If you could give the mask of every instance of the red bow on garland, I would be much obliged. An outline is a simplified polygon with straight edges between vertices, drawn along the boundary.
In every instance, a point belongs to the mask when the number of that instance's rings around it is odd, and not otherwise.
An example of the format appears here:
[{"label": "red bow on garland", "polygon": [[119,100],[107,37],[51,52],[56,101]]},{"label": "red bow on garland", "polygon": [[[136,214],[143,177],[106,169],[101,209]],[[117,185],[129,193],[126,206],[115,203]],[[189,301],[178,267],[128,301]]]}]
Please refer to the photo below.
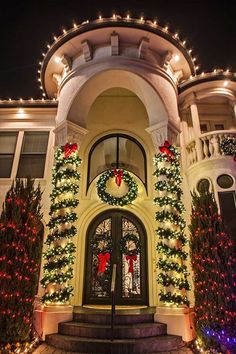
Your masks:
[{"label": "red bow on garland", "polygon": [[98,273],[104,273],[106,268],[106,264],[110,259],[110,253],[106,252],[108,253],[99,253],[98,256],[98,262],[99,260],[98,269]]},{"label": "red bow on garland", "polygon": [[122,181],[123,175],[123,170],[119,170],[115,169],[113,170],[115,177],[115,181],[118,187],[120,186]]},{"label": "red bow on garland", "polygon": [[71,153],[76,151],[78,147],[77,143],[72,144],[66,143],[64,147],[64,157],[66,158],[70,156],[71,154]]},{"label": "red bow on garland", "polygon": [[129,256],[131,255],[126,255],[126,259],[129,263],[129,267],[128,272],[132,273],[133,275],[134,270],[133,265],[134,261],[138,260],[137,259],[137,255]]},{"label": "red bow on garland", "polygon": [[169,149],[172,147],[170,143],[167,141],[165,141],[163,146],[160,146],[159,148],[160,152],[164,153],[171,159],[175,158],[174,157],[174,153]]}]

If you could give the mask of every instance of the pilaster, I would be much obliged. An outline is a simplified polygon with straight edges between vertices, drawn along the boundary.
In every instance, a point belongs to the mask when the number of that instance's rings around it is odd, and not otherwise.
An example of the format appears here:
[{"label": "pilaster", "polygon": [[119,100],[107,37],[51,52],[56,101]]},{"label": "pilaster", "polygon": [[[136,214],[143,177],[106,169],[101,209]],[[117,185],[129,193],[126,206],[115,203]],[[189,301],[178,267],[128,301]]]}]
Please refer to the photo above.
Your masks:
[{"label": "pilaster", "polygon": [[60,124],[54,129],[55,137],[55,145],[57,146],[64,145],[68,142],[70,143],[74,143],[76,142],[80,147],[84,137],[87,133],[88,131],[84,128],[75,124],[75,123],[68,121],[64,121],[64,122]]}]

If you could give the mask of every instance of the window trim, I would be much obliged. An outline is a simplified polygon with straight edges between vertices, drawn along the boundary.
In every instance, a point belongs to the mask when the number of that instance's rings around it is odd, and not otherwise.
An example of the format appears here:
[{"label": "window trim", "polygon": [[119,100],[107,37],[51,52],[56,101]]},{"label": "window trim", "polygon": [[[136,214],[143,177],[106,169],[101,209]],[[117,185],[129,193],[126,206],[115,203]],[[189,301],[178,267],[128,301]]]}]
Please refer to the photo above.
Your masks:
[{"label": "window trim", "polygon": [[[140,149],[143,155],[144,161],[144,181],[137,175],[135,173],[131,172],[132,173],[141,181],[144,186],[146,190],[146,192],[148,192],[147,187],[147,159],[145,151],[143,147],[139,141],[133,137],[129,135],[122,133],[113,133],[104,136],[100,138],[94,143],[90,149],[88,156],[88,161],[87,178],[86,195],[87,195],[89,188],[93,181],[97,178],[99,174],[94,177],[91,181],[89,181],[90,177],[91,155],[92,157],[93,152],[98,144],[110,138],[115,137],[116,139],[116,168],[118,168],[119,154],[119,138],[125,138],[130,140],[136,144]],[[107,171],[109,169],[105,169],[103,172]]]},{"label": "window trim", "polygon": [[[50,130],[42,130],[39,129],[35,130],[28,130],[22,131],[22,137],[19,151],[17,164],[15,172],[15,177],[20,178],[27,178],[25,177],[19,177],[17,176],[20,164],[21,155],[22,156],[43,156],[41,155],[45,156],[43,171],[42,177],[34,177],[34,179],[40,180],[45,179],[45,175],[47,159],[48,157],[50,137],[51,133]],[[46,151],[42,153],[43,152],[23,152],[23,144],[25,136],[25,133],[33,133],[31,134],[38,133],[47,133],[48,136],[47,143]]]}]

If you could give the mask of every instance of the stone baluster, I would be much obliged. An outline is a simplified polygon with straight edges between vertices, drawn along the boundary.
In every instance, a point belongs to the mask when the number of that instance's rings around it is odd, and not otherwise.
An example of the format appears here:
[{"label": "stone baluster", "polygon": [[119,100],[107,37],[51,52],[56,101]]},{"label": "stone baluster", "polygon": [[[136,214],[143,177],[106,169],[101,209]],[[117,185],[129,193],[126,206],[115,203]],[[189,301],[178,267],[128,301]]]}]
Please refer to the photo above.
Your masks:
[{"label": "stone baluster", "polygon": [[218,136],[217,134],[213,134],[213,136],[211,140],[212,140],[212,144],[214,148],[214,156],[216,157],[220,155],[219,146],[219,141]]},{"label": "stone baluster", "polygon": [[197,161],[197,153],[195,140],[192,144],[192,151],[193,159],[193,163],[196,163]]},{"label": "stone baluster", "polygon": [[208,158],[209,154],[208,156],[208,151],[207,138],[205,137],[202,138],[203,143],[203,147],[204,159]]},{"label": "stone baluster", "polygon": [[207,136],[209,147],[210,158],[213,157],[214,153],[214,147],[212,141],[212,135],[209,135]]}]

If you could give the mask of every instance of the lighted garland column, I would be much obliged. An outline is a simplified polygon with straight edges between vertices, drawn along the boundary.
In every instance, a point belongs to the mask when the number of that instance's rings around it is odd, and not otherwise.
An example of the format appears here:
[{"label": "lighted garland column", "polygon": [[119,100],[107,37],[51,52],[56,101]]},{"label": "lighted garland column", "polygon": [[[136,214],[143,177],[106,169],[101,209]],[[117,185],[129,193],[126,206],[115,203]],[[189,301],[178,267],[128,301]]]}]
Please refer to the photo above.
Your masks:
[{"label": "lighted garland column", "polygon": [[190,305],[186,295],[186,290],[191,290],[187,279],[188,271],[186,265],[184,265],[187,255],[183,248],[187,241],[184,232],[185,222],[181,214],[185,211],[181,200],[182,190],[180,186],[182,179],[180,175],[180,167],[179,160],[180,154],[176,148],[172,146],[166,141],[164,146],[160,147],[160,153],[155,155],[154,162],[156,169],[154,173],[158,180],[155,184],[155,189],[159,195],[153,200],[158,209],[156,213],[156,220],[160,224],[155,233],[158,237],[157,250],[159,256],[158,267],[160,271],[157,280],[162,287],[159,293],[159,300],[166,305]]},{"label": "lighted garland column", "polygon": [[46,290],[42,300],[46,304],[68,304],[70,298],[72,294],[73,289],[69,282],[73,275],[73,269],[75,246],[72,240],[77,231],[73,223],[77,220],[77,216],[74,210],[77,206],[79,202],[76,196],[79,189],[79,183],[80,175],[77,171],[78,166],[82,163],[78,155],[78,148],[77,144],[67,144],[58,148],[55,153],[55,161],[52,174],[52,183],[53,189],[50,196],[51,200],[50,215],[51,217],[48,226],[50,231],[47,237],[46,243],[49,247],[43,256],[46,261],[44,267],[44,274],[41,283]]}]

